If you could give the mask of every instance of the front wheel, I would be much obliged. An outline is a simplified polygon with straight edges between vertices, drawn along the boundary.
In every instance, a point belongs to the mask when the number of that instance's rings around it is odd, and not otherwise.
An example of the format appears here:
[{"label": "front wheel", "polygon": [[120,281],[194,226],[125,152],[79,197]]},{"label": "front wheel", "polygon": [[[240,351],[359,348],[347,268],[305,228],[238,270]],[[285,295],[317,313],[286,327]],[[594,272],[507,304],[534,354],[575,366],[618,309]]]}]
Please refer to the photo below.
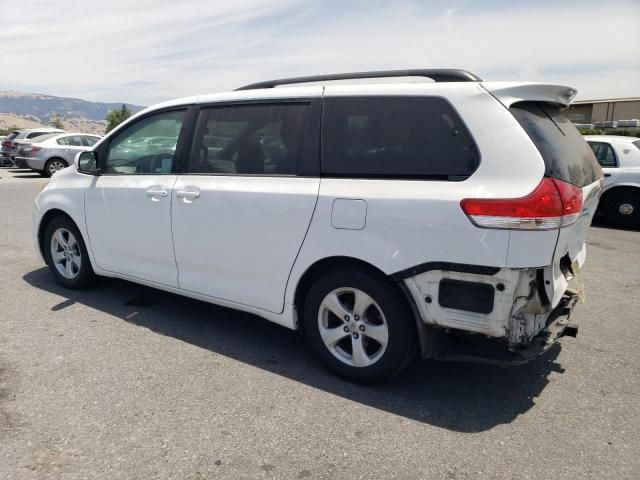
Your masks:
[{"label": "front wheel", "polygon": [[406,301],[393,283],[380,275],[361,269],[342,269],[326,273],[313,284],[307,296],[304,312],[304,323],[306,336],[325,364],[338,375],[349,380],[359,382],[374,382],[391,378],[409,364],[416,351],[417,341],[413,316]]},{"label": "front wheel", "polygon": [[60,216],[51,220],[45,229],[43,248],[46,262],[56,281],[63,286],[72,289],[80,289],[89,286],[93,281],[95,277],[82,236],[73,222],[66,217]]}]

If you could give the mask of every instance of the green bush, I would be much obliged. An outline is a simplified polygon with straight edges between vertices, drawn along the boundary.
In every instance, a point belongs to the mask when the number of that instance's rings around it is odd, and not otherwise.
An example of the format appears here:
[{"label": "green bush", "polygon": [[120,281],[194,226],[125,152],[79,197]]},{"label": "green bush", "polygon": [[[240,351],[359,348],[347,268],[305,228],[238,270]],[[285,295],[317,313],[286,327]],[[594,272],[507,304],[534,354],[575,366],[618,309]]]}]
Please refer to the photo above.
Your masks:
[{"label": "green bush", "polygon": [[640,137],[640,128],[619,128],[597,129],[583,129],[578,129],[582,135],[612,135],[623,136]]}]

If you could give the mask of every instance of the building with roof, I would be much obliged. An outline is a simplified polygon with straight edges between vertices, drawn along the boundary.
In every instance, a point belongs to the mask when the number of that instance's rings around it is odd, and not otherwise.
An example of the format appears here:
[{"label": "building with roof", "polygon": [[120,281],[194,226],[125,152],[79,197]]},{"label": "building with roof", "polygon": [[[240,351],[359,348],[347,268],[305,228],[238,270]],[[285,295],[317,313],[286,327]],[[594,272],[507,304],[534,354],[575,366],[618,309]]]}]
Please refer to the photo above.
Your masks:
[{"label": "building with roof", "polygon": [[629,97],[625,98],[616,98],[593,100],[582,100],[573,102],[571,106],[564,112],[573,123],[584,124],[593,124],[603,122],[617,122],[621,120],[627,120],[640,119],[640,97]]}]

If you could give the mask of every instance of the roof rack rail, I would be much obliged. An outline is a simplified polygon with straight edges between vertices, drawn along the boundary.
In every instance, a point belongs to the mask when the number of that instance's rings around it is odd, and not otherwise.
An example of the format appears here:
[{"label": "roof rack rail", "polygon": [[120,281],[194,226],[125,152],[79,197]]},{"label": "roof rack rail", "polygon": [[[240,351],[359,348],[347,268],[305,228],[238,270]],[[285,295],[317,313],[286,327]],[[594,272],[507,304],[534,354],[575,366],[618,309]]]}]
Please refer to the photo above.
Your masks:
[{"label": "roof rack rail", "polygon": [[280,85],[285,85],[303,83],[356,79],[381,78],[404,77],[423,77],[430,78],[436,82],[478,82],[483,81],[476,75],[463,69],[408,69],[406,70],[372,71],[309,76],[289,78],[266,81],[246,85],[236,89],[236,91],[245,90],[273,88]]}]

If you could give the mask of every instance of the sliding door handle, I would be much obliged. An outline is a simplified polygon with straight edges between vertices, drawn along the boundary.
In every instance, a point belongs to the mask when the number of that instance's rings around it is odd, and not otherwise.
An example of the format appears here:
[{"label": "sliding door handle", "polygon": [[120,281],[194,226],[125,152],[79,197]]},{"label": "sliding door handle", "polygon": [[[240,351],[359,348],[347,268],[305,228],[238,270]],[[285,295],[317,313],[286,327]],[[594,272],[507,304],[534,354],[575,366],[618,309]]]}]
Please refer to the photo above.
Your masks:
[{"label": "sliding door handle", "polygon": [[177,190],[175,193],[177,198],[182,198],[186,200],[192,200],[197,198],[201,195],[199,190]]}]

